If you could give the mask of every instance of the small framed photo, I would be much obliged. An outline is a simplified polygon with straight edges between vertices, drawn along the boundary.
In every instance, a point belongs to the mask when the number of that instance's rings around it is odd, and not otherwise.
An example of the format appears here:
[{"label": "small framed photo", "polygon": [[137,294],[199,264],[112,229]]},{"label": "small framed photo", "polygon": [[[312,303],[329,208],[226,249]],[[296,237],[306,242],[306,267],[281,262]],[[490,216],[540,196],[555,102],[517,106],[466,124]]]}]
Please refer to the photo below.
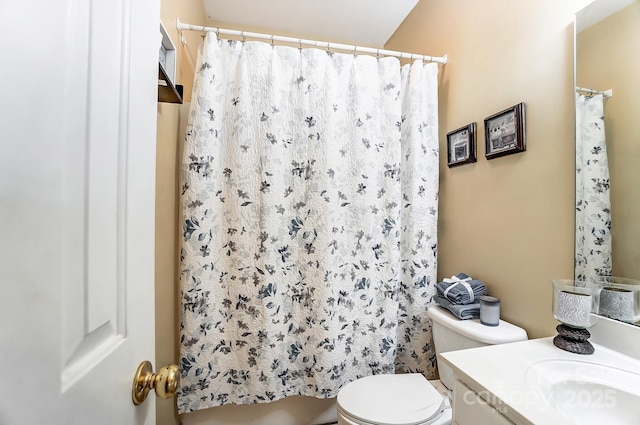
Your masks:
[{"label": "small framed photo", "polygon": [[463,127],[462,127],[447,134],[447,149],[448,167],[452,167],[464,164],[476,162],[476,124],[475,122]]},{"label": "small framed photo", "polygon": [[485,133],[485,157],[489,159],[524,151],[526,150],[525,129],[525,107],[524,103],[520,103],[512,107],[484,119]]}]

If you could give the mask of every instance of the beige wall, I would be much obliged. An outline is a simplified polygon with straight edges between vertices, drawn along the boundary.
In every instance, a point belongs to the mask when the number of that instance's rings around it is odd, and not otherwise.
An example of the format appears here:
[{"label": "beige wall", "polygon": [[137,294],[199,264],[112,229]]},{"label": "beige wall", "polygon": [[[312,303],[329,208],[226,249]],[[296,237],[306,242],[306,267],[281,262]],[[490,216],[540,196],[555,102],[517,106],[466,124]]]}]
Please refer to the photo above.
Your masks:
[{"label": "beige wall", "polygon": [[[178,298],[177,275],[178,243],[179,228],[178,223],[178,180],[177,165],[181,138],[179,129],[181,118],[184,122],[185,106],[158,102],[156,177],[156,314],[156,367],[178,362]],[[185,32],[186,46],[181,43],[176,27],[176,16],[183,22],[198,25],[205,25],[206,19],[202,0],[161,0],[161,19],[177,50],[177,84],[184,85],[184,97],[186,102],[190,101],[197,50],[201,41],[199,32]],[[175,413],[175,399],[165,400],[156,398],[157,425],[176,425],[180,422]]]},{"label": "beige wall", "polygon": [[[177,261],[177,187],[176,170],[178,123],[178,105],[158,103],[156,174],[156,242],[155,247],[156,265],[155,269],[156,283],[155,299],[156,311],[156,368],[169,364],[178,363],[177,348],[177,300],[178,296],[176,279]],[[162,425],[178,424],[174,412],[175,399],[165,400],[157,398],[157,424]]]},{"label": "beige wall", "polygon": [[[387,44],[387,48],[441,56],[448,53],[449,63],[441,69],[439,89],[441,168],[439,227],[439,279],[462,271],[483,280],[490,293],[502,299],[502,318],[526,328],[531,338],[552,335],[556,323],[551,313],[550,279],[573,277],[574,171],[573,41],[573,13],[585,5],[589,0],[553,0],[421,0]],[[484,118],[520,102],[525,102],[527,151],[489,161],[484,158]],[[478,123],[477,153],[479,162],[449,169],[446,165],[446,133],[474,121]]]},{"label": "beige wall", "polygon": [[577,86],[603,90],[612,89],[614,96],[605,100],[605,123],[607,142],[607,150],[610,168],[612,225],[613,275],[617,276],[640,279],[640,194],[638,171],[640,160],[640,134],[638,130],[638,116],[640,116],[640,86],[637,81],[640,68],[640,1],[580,33],[577,39]]}]

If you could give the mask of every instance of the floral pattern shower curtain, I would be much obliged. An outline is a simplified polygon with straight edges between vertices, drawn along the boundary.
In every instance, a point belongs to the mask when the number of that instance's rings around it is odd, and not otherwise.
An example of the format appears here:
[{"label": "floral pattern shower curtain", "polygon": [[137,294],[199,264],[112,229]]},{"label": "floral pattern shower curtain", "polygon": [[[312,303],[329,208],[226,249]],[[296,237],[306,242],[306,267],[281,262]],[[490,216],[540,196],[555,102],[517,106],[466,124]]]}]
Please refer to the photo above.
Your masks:
[{"label": "floral pattern shower curtain", "polygon": [[181,340],[181,381],[178,399],[180,413],[229,403],[242,404],[267,402],[295,394],[332,398],[344,384],[362,376],[405,370],[433,374],[435,358],[426,308],[432,303],[436,274],[438,166],[437,65],[418,62],[401,67],[396,59],[333,53],[318,49],[300,49],[257,42],[222,41],[208,34],[199,57],[183,157],[182,213],[183,231],[180,254]]},{"label": "floral pattern shower curtain", "polygon": [[585,95],[577,94],[576,105],[576,229],[575,281],[582,286],[596,284],[598,276],[611,276],[611,218],[610,185],[605,132],[603,95]]}]

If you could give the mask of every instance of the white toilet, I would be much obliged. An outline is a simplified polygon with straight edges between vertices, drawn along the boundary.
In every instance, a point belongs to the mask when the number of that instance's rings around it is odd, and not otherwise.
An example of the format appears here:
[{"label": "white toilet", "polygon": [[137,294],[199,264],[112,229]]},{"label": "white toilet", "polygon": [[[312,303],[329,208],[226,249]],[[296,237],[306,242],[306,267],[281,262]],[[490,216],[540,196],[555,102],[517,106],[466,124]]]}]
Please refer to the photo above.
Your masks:
[{"label": "white toilet", "polygon": [[[365,377],[348,384],[341,389],[337,397],[338,425],[451,425],[451,412],[450,403],[438,380],[433,383],[442,388],[440,392],[420,373],[408,374],[384,374]],[[526,330],[501,320],[497,327],[490,327],[481,324],[478,319],[460,320],[441,307],[434,305],[428,309],[428,313],[433,322],[432,329],[436,354],[448,351],[527,340]],[[438,368],[441,382],[447,390],[452,390],[455,380],[452,369],[440,362],[438,357]]]}]

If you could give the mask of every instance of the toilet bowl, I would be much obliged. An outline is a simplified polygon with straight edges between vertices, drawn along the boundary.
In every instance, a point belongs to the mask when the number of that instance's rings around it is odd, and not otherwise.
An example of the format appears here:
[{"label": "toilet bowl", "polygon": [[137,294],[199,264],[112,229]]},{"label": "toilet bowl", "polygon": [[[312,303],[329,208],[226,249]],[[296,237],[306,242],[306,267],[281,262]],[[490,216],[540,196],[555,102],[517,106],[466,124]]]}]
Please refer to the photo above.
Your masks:
[{"label": "toilet bowl", "polygon": [[[448,398],[437,391],[422,374],[410,373],[406,374],[386,374],[363,377],[344,386],[337,395],[338,425],[450,425],[452,414]],[[494,327],[482,325],[478,319],[459,320],[442,307],[434,305],[428,309],[428,314],[433,323],[432,329],[436,354],[462,349],[527,340],[526,331],[510,323],[500,320],[499,325]],[[438,368],[442,383],[449,391],[453,390],[454,379],[452,371],[438,360]]]}]

